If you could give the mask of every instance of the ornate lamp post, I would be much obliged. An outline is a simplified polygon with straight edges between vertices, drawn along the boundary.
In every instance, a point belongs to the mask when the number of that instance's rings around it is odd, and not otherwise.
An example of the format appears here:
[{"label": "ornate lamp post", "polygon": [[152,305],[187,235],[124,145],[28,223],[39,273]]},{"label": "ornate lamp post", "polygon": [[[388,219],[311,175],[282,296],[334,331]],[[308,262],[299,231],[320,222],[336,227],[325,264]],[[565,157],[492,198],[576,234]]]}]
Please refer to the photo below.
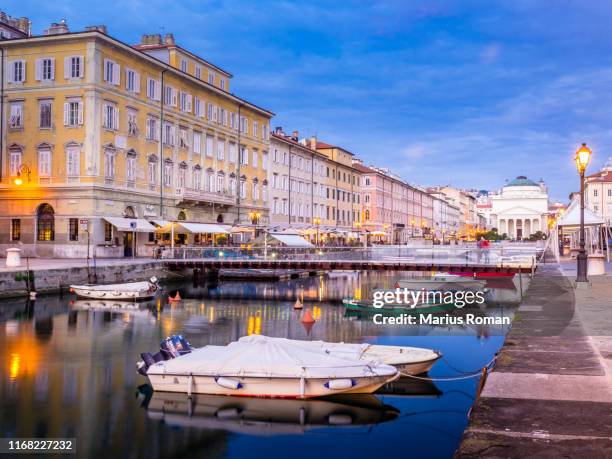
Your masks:
[{"label": "ornate lamp post", "polygon": [[316,237],[316,244],[317,246],[320,245],[319,234],[319,228],[321,223],[321,219],[318,217],[314,217],[313,222],[315,225],[317,230]]},{"label": "ornate lamp post", "polygon": [[29,167],[25,164],[20,164],[18,168],[17,169],[17,174],[15,179],[14,180],[14,184],[20,187],[23,183],[22,174],[26,174],[28,183],[30,183],[30,177],[31,171]]},{"label": "ornate lamp post", "polygon": [[575,152],[575,163],[580,176],[580,221],[579,244],[579,250],[577,256],[577,275],[576,282],[588,282],[587,275],[587,255],[585,249],[584,211],[584,181],[585,171],[591,158],[592,152],[586,145],[584,142],[581,147]]}]

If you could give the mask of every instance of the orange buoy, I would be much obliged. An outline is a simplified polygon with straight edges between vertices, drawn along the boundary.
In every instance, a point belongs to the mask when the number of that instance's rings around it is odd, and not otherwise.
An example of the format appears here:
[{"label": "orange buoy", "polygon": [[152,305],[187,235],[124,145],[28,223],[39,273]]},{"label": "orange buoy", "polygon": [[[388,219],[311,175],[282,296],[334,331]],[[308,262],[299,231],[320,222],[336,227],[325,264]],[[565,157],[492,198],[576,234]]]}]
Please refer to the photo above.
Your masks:
[{"label": "orange buoy", "polygon": [[302,309],[303,307],[303,305],[299,298],[298,298],[295,303],[294,305],[294,309]]},{"label": "orange buoy", "polygon": [[301,320],[301,322],[307,324],[311,324],[315,323],[315,320],[310,310],[306,310],[303,314]]},{"label": "orange buoy", "polygon": [[399,282],[396,282],[394,286],[395,290],[396,289],[400,288],[400,286]]},{"label": "orange buoy", "polygon": [[176,297],[169,297],[169,301],[181,301],[182,299],[178,290],[175,296]]}]

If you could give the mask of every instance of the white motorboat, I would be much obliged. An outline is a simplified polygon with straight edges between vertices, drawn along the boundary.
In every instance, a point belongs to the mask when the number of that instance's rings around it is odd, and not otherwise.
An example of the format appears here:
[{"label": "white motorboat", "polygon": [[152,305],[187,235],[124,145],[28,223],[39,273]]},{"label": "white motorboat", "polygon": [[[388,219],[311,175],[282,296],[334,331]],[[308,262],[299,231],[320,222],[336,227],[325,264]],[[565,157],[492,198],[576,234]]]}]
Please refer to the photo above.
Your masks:
[{"label": "white motorboat", "polygon": [[138,369],[146,375],[155,391],[208,394],[279,398],[308,398],[347,393],[373,393],[383,385],[400,377],[397,369],[393,366],[340,357],[290,342],[281,342],[277,340],[260,339],[252,342],[233,342],[226,346],[205,346],[167,360],[147,362]]},{"label": "white motorboat", "polygon": [[159,289],[156,278],[152,277],[149,281],[123,283],[100,285],[70,285],[70,291],[75,293],[79,297],[83,298],[96,299],[127,300],[140,300],[152,298]]},{"label": "white motorboat", "polygon": [[315,349],[336,357],[363,361],[375,364],[393,365],[402,375],[415,375],[427,373],[438,359],[442,356],[441,352],[425,348],[379,345],[370,344],[332,343],[321,341],[308,341],[294,340],[256,335],[241,337],[238,342],[252,343],[262,340],[270,340],[282,343],[291,343],[309,349]]},{"label": "white motorboat", "polygon": [[418,277],[398,280],[395,285],[395,288],[406,288],[410,290],[419,290],[423,289],[432,291],[437,290],[447,291],[458,290],[468,290],[473,291],[484,290],[486,286],[485,280],[445,273],[440,274],[435,274],[429,277]]}]

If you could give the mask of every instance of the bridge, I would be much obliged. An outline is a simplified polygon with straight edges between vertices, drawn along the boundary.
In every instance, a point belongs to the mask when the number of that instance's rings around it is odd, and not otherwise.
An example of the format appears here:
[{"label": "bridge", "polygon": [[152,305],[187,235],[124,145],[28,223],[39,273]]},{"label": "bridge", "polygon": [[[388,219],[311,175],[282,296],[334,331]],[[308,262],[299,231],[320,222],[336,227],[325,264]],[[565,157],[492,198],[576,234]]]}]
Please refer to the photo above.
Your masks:
[{"label": "bridge", "polygon": [[222,269],[243,269],[300,270],[312,272],[341,270],[362,271],[427,271],[510,274],[525,273],[533,274],[540,251],[535,246],[499,246],[483,250],[473,246],[422,246],[418,247],[396,246],[354,247],[267,247],[263,248],[209,247],[182,247],[165,250],[162,257],[164,265],[170,269],[194,268],[212,272]]}]

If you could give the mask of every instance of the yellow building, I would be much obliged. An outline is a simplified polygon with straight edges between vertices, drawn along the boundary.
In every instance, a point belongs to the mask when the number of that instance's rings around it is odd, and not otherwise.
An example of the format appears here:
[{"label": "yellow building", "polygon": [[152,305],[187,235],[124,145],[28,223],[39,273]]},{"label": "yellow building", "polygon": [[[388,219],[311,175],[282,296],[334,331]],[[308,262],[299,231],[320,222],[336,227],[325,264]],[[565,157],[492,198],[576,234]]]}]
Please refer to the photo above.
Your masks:
[{"label": "yellow building", "polygon": [[[153,225],[179,220],[220,224],[232,224],[249,221],[248,212],[260,211],[263,223],[268,219],[267,160],[269,145],[269,121],[273,114],[230,93],[230,74],[176,45],[172,35],[145,35],[139,45],[130,46],[106,34],[105,27],[91,27],[82,32],[69,33],[66,23],[54,24],[44,35],[0,41],[4,71],[1,104],[2,122],[0,180],[0,248],[21,247],[28,255],[66,257],[93,255],[93,247],[97,256],[125,256],[150,254],[155,236]],[[197,242],[200,236],[190,233],[180,240],[190,243]]]}]

